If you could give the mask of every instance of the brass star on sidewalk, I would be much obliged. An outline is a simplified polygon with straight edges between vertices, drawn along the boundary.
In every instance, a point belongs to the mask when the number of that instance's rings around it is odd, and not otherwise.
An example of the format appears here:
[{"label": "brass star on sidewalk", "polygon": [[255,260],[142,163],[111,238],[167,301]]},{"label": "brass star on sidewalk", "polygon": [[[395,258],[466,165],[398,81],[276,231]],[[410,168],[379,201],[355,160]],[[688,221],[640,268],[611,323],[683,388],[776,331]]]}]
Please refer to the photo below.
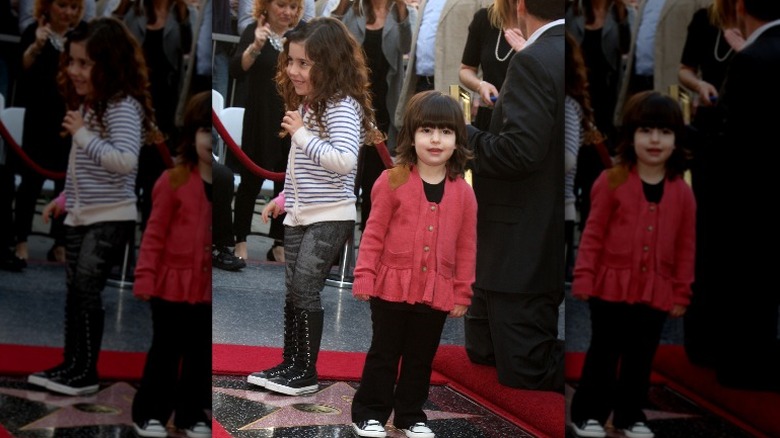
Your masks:
[{"label": "brass star on sidewalk", "polygon": [[[355,389],[347,383],[337,382],[312,395],[295,397],[281,395],[261,390],[251,390],[214,387],[213,391],[279,408],[267,415],[239,428],[239,430],[255,430],[259,429],[327,425],[348,425],[352,424],[351,415],[351,403],[355,393]],[[428,420],[467,418],[477,417],[475,415],[441,411],[425,410]],[[219,414],[215,411],[215,418],[219,422]]]},{"label": "brass star on sidewalk", "polygon": [[8,388],[0,388],[0,393],[40,403],[60,407],[51,413],[24,426],[19,429],[25,431],[37,429],[56,428],[69,428],[91,426],[116,425],[132,425],[131,414],[131,405],[136,389],[124,382],[119,382],[107,387],[95,394],[84,396],[58,396],[46,391],[23,390]]}]

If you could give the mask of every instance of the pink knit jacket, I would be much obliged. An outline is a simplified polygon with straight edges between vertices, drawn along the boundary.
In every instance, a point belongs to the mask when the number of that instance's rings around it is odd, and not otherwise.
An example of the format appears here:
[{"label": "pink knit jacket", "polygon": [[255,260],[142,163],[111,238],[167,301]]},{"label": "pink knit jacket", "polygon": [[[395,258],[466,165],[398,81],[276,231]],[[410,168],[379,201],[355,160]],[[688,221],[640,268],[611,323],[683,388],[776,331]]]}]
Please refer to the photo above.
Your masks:
[{"label": "pink knit jacket", "polygon": [[685,306],[689,305],[694,272],[695,242],[695,202],[692,190],[681,178],[665,180],[662,200],[658,204],[646,202],[641,181],[635,169],[618,166],[602,173],[594,184],[591,195],[592,207],[579,245],[572,287],[573,294],[597,297],[610,302],[639,303],[668,312],[675,304]]},{"label": "pink knit jacket", "polygon": [[135,273],[134,294],[156,297],[173,302],[210,303],[212,299],[211,274],[211,224],[212,206],[205,194],[204,185],[197,168],[178,166],[161,174],[154,187],[152,212],[143,236]]},{"label": "pink knit jacket", "polygon": [[353,294],[374,296],[392,302],[423,303],[437,310],[450,312],[455,305],[470,305],[472,293],[471,285],[475,280],[477,203],[473,190],[462,178],[446,179],[443,198],[439,204],[429,202],[424,194],[423,184],[416,167],[399,166],[382,173],[375,183],[371,194],[372,211],[360,244],[359,254],[354,274]]}]

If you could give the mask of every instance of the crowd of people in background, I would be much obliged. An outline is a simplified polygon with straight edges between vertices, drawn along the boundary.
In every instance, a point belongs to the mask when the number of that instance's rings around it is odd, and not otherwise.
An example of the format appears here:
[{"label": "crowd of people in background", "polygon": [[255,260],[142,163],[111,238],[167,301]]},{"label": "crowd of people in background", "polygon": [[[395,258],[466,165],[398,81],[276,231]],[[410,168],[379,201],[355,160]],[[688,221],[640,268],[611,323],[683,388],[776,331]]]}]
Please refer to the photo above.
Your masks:
[{"label": "crowd of people in background", "polygon": [[[26,108],[21,155],[7,145],[0,151],[0,267],[22,273],[30,256],[27,241],[44,182],[53,178],[56,197],[43,214],[52,218],[50,260],[68,263],[65,358],[61,365],[32,376],[30,382],[64,393],[85,393],[96,388],[94,362],[100,344],[100,292],[116,261],[115,250],[143,234],[138,274],[148,289],[136,293],[149,298],[160,286],[148,271],[152,243],[143,237],[149,226],[160,240],[166,233],[154,227],[171,189],[160,181],[181,177],[172,187],[206,184],[211,207],[211,181],[201,171],[196,139],[207,126],[186,109],[190,96],[212,89],[244,109],[242,152],[261,169],[284,173],[263,212],[273,244],[265,258],[286,264],[285,355],[280,365],[248,376],[248,382],[293,396],[310,392],[317,384],[316,364],[323,318],[318,292],[360,212],[360,229],[377,248],[360,253],[356,275],[377,285],[356,284],[356,297],[369,300],[374,314],[429,312],[465,317],[465,348],[472,362],[497,367],[499,382],[510,387],[564,392],[564,347],[558,335],[559,309],[568,282],[575,297],[589,301],[593,333],[581,384],[571,408],[576,436],[605,437],[604,422],[614,409],[614,424],[631,437],[653,437],[641,411],[649,383],[649,368],[666,317],[684,317],[686,351],[691,362],[715,369],[722,385],[753,390],[780,390],[779,294],[768,291],[773,256],[759,255],[751,245],[767,234],[772,216],[758,210],[744,193],[770,191],[771,159],[734,164],[733,147],[768,145],[778,110],[752,104],[756,96],[780,97],[780,4],[756,0],[299,0],[1,0],[0,33],[18,36],[18,42],[1,41],[0,88],[6,105]],[[420,282],[421,294],[393,290],[385,262],[395,269],[407,262],[383,260],[380,247],[403,222],[389,224],[387,199],[410,178],[426,182],[411,201],[445,209],[463,168],[471,172],[473,194],[477,203],[475,245],[459,245],[454,255],[437,228],[449,224],[431,212],[422,258],[432,262],[408,267],[409,282]],[[255,207],[264,179],[230,153],[225,163],[213,162],[214,233],[210,254],[214,267],[231,271],[245,268]],[[453,84],[471,93],[471,121],[464,136],[440,115],[408,133],[409,109],[421,93],[449,94]],[[131,39],[141,90],[121,88],[90,41],[92,33],[114,26]],[[413,143],[424,129],[458,136],[453,148],[466,150],[463,162],[441,164],[455,173],[430,185],[428,156]],[[111,253],[100,256],[97,281],[81,289],[79,247],[94,234],[110,234]],[[357,436],[383,436],[393,397],[377,393],[383,409],[353,408]],[[433,437],[415,401],[403,424],[407,436]],[[102,172],[121,175],[122,186],[78,188]],[[142,437],[161,433],[147,410],[133,414]],[[443,304],[424,289],[455,287],[457,299]],[[385,173],[384,154],[392,155],[406,174]],[[151,299],[156,315],[169,312],[165,294]],[[173,298],[195,306],[210,302],[210,288],[195,299]],[[741,213],[738,221],[716,207],[727,201]],[[204,434],[197,415],[181,427]],[[430,365],[426,346],[415,371]],[[60,177],[54,178],[31,167],[27,160]],[[104,142],[127,145],[108,153]],[[428,326],[432,344],[441,328]],[[367,373],[366,389],[381,375]],[[138,138],[123,138],[129,128]]]}]

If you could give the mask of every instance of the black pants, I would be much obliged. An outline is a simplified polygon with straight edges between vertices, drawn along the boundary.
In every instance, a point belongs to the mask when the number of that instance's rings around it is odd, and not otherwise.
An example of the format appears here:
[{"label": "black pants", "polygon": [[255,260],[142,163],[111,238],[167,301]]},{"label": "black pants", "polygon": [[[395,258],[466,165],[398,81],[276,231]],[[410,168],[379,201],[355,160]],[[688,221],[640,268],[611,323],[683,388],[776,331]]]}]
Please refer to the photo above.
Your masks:
[{"label": "black pants", "polygon": [[104,288],[111,268],[121,261],[125,246],[133,235],[135,221],[113,221],[96,223],[91,225],[74,227],[66,226],[66,266],[67,300],[79,312],[87,312],[102,310],[102,302],[101,293]]},{"label": "black pants", "polygon": [[[16,242],[26,242],[32,230],[32,226],[38,198],[47,179],[31,170],[24,173],[16,193],[14,230],[16,237]],[[51,225],[51,235],[55,241],[55,245],[65,245],[65,240],[64,219],[66,215],[62,215],[53,219]],[[59,194],[64,189],[65,179],[54,180],[55,190],[55,194]]]},{"label": "black pants", "polygon": [[[371,346],[367,356],[360,384],[352,402],[352,421],[359,422],[373,419],[385,424],[394,409],[394,426],[400,429],[407,428],[418,422],[425,422],[427,418],[422,408],[428,396],[433,359],[437,350],[447,313],[439,311],[421,311],[408,304],[389,303],[379,299],[371,299],[373,337]],[[400,376],[398,372],[398,363],[402,357]],[[398,381],[395,387],[397,375]]]},{"label": "black pants", "polygon": [[215,161],[212,164],[213,193],[212,234],[214,245],[221,246],[232,247],[235,243],[232,228],[232,215],[231,200],[233,196],[234,186],[234,181],[232,169]]},{"label": "black pants", "polygon": [[666,312],[638,304],[617,303],[591,298],[589,302],[591,315],[592,337],[583,368],[580,382],[571,404],[571,420],[577,424],[592,418],[603,424],[614,409],[613,425],[617,428],[626,428],[638,421],[646,421],[643,411],[649,389],[652,361],[658,346],[662,329],[667,316]]},{"label": "black pants", "polygon": [[164,426],[175,410],[175,425],[180,428],[187,428],[200,421],[208,422],[204,409],[211,408],[211,318],[212,306],[208,304],[194,304],[168,301],[153,297],[150,301],[153,324],[153,337],[140,386],[133,401],[132,410],[132,420],[139,424],[151,419],[159,420]]},{"label": "black pants", "polygon": [[564,379],[564,344],[558,337],[558,320],[559,306],[563,298],[563,290],[546,293],[504,293],[474,288],[474,297],[465,318],[465,347],[471,362],[496,366],[499,382],[504,385],[523,389],[563,391]]}]

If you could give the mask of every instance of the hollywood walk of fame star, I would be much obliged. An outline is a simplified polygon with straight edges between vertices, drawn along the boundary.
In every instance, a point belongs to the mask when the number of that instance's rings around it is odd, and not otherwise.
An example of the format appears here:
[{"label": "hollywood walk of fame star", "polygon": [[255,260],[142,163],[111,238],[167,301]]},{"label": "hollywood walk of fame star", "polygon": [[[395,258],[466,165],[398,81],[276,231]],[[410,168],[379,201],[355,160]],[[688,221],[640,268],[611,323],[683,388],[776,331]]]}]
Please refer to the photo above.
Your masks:
[{"label": "hollywood walk of fame star", "polygon": [[[131,408],[133,397],[136,391],[132,386],[124,382],[118,382],[107,387],[97,393],[84,396],[61,396],[45,391],[26,390],[0,387],[0,393],[48,405],[55,406],[59,408],[49,414],[22,427],[18,430],[27,430],[51,428],[67,428],[109,425],[132,425],[131,414]],[[82,407],[91,406],[102,407],[101,412],[87,412]]]},{"label": "hollywood walk of fame star", "polygon": [[[344,382],[337,382],[313,394],[306,396],[292,397],[273,393],[268,391],[214,387],[212,391],[280,408],[267,415],[239,428],[239,430],[251,430],[271,428],[313,426],[317,425],[348,425],[352,424],[351,415],[351,403],[356,389]],[[477,415],[441,411],[425,410],[428,420],[471,418]],[[326,408],[316,412],[301,409],[307,405],[320,405]],[[219,422],[219,413],[215,409],[215,417]]]}]

